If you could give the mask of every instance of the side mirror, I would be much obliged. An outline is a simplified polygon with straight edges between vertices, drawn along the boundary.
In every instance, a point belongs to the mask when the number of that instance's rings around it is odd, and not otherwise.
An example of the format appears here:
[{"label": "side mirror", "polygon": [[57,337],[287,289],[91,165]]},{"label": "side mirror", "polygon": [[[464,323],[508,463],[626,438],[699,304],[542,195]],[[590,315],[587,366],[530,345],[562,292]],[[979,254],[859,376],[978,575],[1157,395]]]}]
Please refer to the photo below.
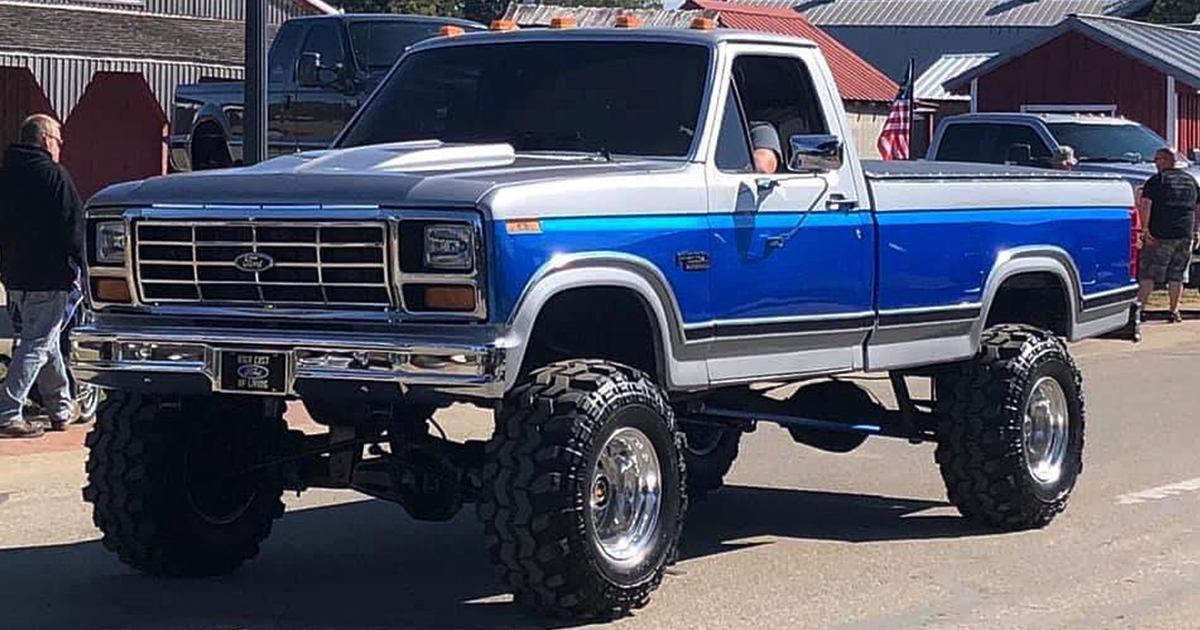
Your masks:
[{"label": "side mirror", "polygon": [[844,165],[845,157],[844,145],[839,137],[831,135],[796,135],[789,138],[790,154],[788,165],[788,171],[804,173],[813,173],[837,171]]},{"label": "side mirror", "polygon": [[1005,163],[1012,165],[1026,166],[1034,163],[1032,155],[1032,147],[1028,144],[1013,144],[1007,149]]},{"label": "side mirror", "polygon": [[321,54],[313,52],[301,53],[298,63],[297,70],[297,82],[300,87],[319,87],[322,85],[320,80],[321,60]]}]

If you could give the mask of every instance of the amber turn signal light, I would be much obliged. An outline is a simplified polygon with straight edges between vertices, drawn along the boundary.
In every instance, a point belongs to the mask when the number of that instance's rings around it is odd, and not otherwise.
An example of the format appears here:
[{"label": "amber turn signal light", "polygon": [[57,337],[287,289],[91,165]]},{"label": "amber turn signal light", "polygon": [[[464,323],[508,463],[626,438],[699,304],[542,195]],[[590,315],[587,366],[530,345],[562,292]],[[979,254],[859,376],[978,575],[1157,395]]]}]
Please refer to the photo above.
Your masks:
[{"label": "amber turn signal light", "polygon": [[550,29],[572,29],[576,27],[576,22],[574,18],[567,16],[560,16],[552,19],[550,23]]},{"label": "amber turn signal light", "polygon": [[126,304],[131,303],[132,299],[128,283],[124,278],[109,278],[101,277],[91,279],[92,296],[95,301],[109,303],[122,303]]},{"label": "amber turn signal light", "polygon": [[460,312],[470,312],[476,309],[475,288],[468,286],[426,286],[424,292],[424,306],[426,310],[433,311]]},{"label": "amber turn signal light", "polygon": [[691,23],[690,28],[698,30],[713,30],[717,26],[714,19],[702,17],[696,17]]},{"label": "amber turn signal light", "polygon": [[443,25],[439,30],[440,35],[446,37],[451,37],[461,35],[465,33],[464,29],[460,27],[451,25]]},{"label": "amber turn signal light", "polygon": [[636,16],[632,15],[625,15],[617,18],[614,26],[617,28],[629,28],[631,29],[640,28],[642,24],[642,20]]},{"label": "amber turn signal light", "polygon": [[517,30],[518,26],[514,20],[508,20],[499,19],[491,21],[489,29],[495,31],[508,31]]}]

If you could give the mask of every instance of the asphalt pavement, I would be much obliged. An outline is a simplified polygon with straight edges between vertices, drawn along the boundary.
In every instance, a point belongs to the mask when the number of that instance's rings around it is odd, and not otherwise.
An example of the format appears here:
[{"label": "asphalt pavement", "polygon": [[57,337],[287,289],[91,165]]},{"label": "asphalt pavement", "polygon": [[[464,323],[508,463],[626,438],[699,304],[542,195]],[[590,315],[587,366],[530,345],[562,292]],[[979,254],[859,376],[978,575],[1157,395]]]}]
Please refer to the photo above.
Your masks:
[{"label": "asphalt pavement", "polygon": [[[1199,629],[1200,625],[1200,421],[1200,322],[1179,325],[1151,324],[1141,345],[1099,339],[1073,347],[1085,373],[1088,425],[1084,475],[1067,512],[1045,530],[1002,535],[967,522],[946,504],[931,446],[875,438],[848,456],[827,454],[794,444],[783,430],[765,425],[747,437],[726,489],[692,505],[679,561],[649,607],[613,625],[622,628],[828,628],[844,630],[943,629]],[[288,499],[289,510],[257,559],[229,577],[193,581],[152,579],[137,575],[103,550],[79,490],[83,483],[82,428],[38,443],[0,443],[0,628],[192,629],[563,628],[572,624],[529,616],[499,589],[484,556],[481,529],[469,509],[447,525],[416,523],[396,506],[344,492],[320,491]],[[477,435],[487,430],[487,416],[456,407],[439,418],[452,434]]]}]

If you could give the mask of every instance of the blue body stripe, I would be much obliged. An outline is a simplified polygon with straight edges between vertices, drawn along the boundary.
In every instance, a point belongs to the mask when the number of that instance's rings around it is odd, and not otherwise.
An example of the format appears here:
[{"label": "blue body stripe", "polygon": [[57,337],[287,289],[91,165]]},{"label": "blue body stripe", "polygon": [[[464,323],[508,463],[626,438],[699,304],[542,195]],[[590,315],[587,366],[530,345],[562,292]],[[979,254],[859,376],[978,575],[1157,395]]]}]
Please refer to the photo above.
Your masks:
[{"label": "blue body stripe", "polygon": [[[661,270],[675,294],[686,323],[703,323],[718,319],[747,319],[901,309],[932,308],[979,302],[989,273],[1001,251],[1027,246],[1052,246],[1068,252],[1079,269],[1085,296],[1129,286],[1129,209],[1122,207],[1088,208],[1008,208],[957,210],[908,210],[873,213],[761,213],[564,217],[541,220],[541,233],[508,234],[502,222],[492,223],[492,318],[507,321],[533,275],[557,253],[619,252],[643,258]],[[677,253],[710,252],[713,267],[707,272],[685,271],[676,264]],[[772,249],[767,241],[791,230],[803,219],[803,226],[784,247]]]}]

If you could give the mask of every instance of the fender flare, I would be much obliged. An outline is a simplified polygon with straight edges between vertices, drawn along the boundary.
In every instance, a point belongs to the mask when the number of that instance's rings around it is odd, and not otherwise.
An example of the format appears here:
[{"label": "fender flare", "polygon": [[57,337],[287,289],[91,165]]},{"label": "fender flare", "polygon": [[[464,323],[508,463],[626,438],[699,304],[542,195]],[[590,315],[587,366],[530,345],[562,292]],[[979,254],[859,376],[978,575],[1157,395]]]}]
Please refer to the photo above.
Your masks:
[{"label": "fender flare", "polygon": [[1033,273],[1051,273],[1061,281],[1067,292],[1068,309],[1067,337],[1074,339],[1082,307],[1082,285],[1078,268],[1070,254],[1061,248],[1046,246],[1032,246],[1012,249],[1001,252],[988,275],[981,303],[980,317],[971,333],[971,347],[977,351],[980,344],[980,337],[987,322],[996,296],[1005,281],[1016,276]]},{"label": "fender flare", "polygon": [[650,317],[654,334],[656,362],[661,380],[670,389],[692,388],[707,385],[707,370],[703,361],[683,361],[676,354],[684,343],[682,318],[678,304],[666,278],[654,264],[643,258],[619,252],[595,252],[579,254],[562,254],[554,257],[533,274],[507,323],[508,348],[506,354],[506,391],[514,385],[539,315],[544,307],[556,296],[566,291],[584,288],[618,288],[632,291],[640,298]]},{"label": "fender flare", "polygon": [[[193,145],[197,129],[208,124],[215,124],[221,133],[228,148],[232,139],[232,131],[227,117],[220,106],[210,103],[202,106],[196,115],[187,137],[186,148],[189,160],[192,156]],[[230,148],[230,155],[232,159],[232,152]]]}]

